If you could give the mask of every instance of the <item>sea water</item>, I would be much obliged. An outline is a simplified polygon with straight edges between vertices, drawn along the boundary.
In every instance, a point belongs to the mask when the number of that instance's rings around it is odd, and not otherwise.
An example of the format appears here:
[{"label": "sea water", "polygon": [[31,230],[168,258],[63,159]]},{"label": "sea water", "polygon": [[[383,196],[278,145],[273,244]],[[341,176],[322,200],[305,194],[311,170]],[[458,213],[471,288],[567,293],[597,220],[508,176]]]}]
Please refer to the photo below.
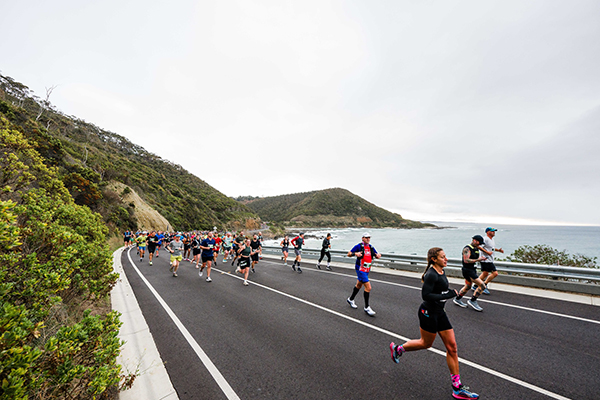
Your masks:
[{"label": "sea water", "polygon": [[[445,229],[362,229],[355,228],[337,229],[306,229],[305,248],[317,249],[321,247],[322,239],[328,233],[332,234],[331,244],[333,249],[346,251],[361,241],[362,236],[365,232],[369,232],[371,236],[371,243],[380,253],[405,254],[414,254],[425,256],[430,247],[442,247],[450,258],[460,258],[463,247],[470,243],[472,236],[477,235],[485,236],[485,230],[486,226],[478,223],[450,222],[430,222]],[[495,238],[496,248],[504,248],[505,254],[496,253],[496,257],[505,257],[509,255],[521,246],[543,244],[568,253],[600,258],[600,226],[543,226],[521,225],[497,225],[491,225],[497,230]],[[274,246],[279,246],[280,239],[265,241],[265,245]],[[295,236],[290,235],[290,240]]]}]

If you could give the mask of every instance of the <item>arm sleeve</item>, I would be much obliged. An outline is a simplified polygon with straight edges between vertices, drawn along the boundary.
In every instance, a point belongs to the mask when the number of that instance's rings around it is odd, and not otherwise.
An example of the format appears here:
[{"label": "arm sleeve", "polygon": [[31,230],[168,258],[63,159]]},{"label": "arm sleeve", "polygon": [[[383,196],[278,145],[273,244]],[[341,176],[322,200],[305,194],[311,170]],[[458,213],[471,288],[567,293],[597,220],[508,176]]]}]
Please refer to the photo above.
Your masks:
[{"label": "arm sleeve", "polygon": [[445,294],[441,294],[433,293],[433,290],[437,281],[437,277],[433,274],[426,274],[422,289],[422,297],[424,301],[434,302],[455,297],[455,293],[454,290],[449,290],[449,292]]}]

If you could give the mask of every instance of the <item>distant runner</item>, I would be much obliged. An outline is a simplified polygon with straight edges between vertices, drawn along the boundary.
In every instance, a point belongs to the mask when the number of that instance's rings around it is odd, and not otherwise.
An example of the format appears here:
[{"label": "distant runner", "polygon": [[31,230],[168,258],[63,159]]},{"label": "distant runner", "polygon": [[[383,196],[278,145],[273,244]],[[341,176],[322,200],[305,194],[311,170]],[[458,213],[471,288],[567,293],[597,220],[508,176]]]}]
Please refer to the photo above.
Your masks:
[{"label": "distant runner", "polygon": [[328,233],[325,239],[323,239],[320,257],[318,260],[317,267],[319,269],[321,269],[321,262],[326,255],[327,257],[327,265],[326,269],[330,271],[331,271],[330,263],[331,261],[330,249],[331,247],[330,241],[332,234]]},{"label": "distant runner", "polygon": [[489,289],[489,285],[493,279],[495,279],[498,275],[494,262],[494,252],[497,251],[504,254],[503,248],[497,248],[494,239],[497,229],[488,226],[485,231],[486,235],[483,243],[479,248],[483,252],[486,259],[480,262],[482,272],[479,277],[480,280],[484,281],[485,287],[482,293],[488,295],[490,294]]},{"label": "distant runner", "polygon": [[204,268],[206,268],[207,272],[207,276],[206,281],[211,282],[212,280],[210,276],[212,262],[214,257],[214,253],[215,241],[213,238],[213,232],[209,231],[206,239],[203,239],[200,245],[200,247],[202,250],[201,256],[202,260],[202,266],[199,272],[199,276],[202,277]]},{"label": "distant runner", "polygon": [[143,260],[146,248],[147,242],[147,235],[146,237],[147,232],[143,231],[136,239],[136,242],[138,247],[138,251],[140,256],[140,262]]},{"label": "distant runner", "polygon": [[170,271],[173,272],[173,277],[178,277],[177,272],[179,265],[182,260],[182,254],[184,247],[179,235],[176,235],[170,243],[166,247],[167,251],[171,252],[170,260],[171,264]]},{"label": "distant runner", "polygon": [[300,267],[302,247],[304,243],[304,233],[301,233],[293,239],[291,241],[292,246],[293,244],[295,255],[296,256],[292,266],[292,270],[296,271],[296,267],[295,267],[297,264],[297,271],[298,273],[302,273],[302,271]]},{"label": "distant runner", "polygon": [[289,248],[290,242],[288,236],[286,235],[281,242],[280,245],[282,248],[282,255],[283,253],[282,260],[284,261],[284,265],[287,265],[287,260],[289,252]]},{"label": "distant runner", "polygon": [[[465,280],[465,284],[453,301],[457,305],[466,309],[467,304],[477,311],[481,312],[483,309],[477,302],[478,297],[485,288],[483,281],[477,276],[476,263],[485,260],[485,256],[480,256],[479,250],[479,246],[483,244],[483,237],[480,235],[474,235],[471,243],[463,248],[462,257],[462,274]],[[471,299],[468,300],[466,305],[462,300],[462,297],[470,290],[473,283],[477,283],[478,286]]]}]

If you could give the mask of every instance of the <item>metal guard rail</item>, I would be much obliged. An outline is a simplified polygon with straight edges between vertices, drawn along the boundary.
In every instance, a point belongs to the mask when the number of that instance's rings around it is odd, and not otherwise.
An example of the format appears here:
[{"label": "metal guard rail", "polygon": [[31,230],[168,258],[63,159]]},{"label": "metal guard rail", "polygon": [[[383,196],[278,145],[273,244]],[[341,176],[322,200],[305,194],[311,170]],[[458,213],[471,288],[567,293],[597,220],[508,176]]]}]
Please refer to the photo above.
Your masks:
[{"label": "metal guard rail", "polygon": [[[594,268],[583,268],[554,265],[530,264],[525,263],[494,261],[494,263],[498,271],[510,274],[530,276],[544,276],[552,279],[556,279],[560,278],[600,282],[600,269]],[[374,261],[373,265],[375,266],[415,271],[419,270],[423,272],[427,264],[427,260],[426,256],[393,254],[387,254],[381,253],[381,258]],[[355,264],[355,257],[347,257],[347,251],[333,250],[329,250],[333,261]],[[320,250],[304,248],[302,248],[302,258],[317,259],[320,257]],[[447,268],[454,270],[460,270],[462,263],[460,259],[449,259]],[[272,246],[263,246],[263,253],[281,255],[281,248]],[[294,259],[294,250],[290,247],[289,258]]]}]

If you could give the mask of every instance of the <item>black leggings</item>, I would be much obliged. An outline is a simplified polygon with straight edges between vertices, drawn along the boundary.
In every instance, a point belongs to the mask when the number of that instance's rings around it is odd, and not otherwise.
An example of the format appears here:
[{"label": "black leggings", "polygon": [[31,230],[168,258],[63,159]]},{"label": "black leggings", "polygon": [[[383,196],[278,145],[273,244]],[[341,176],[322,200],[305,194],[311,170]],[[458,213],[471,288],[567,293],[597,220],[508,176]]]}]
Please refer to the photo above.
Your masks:
[{"label": "black leggings", "polygon": [[331,257],[330,252],[325,249],[322,248],[321,251],[320,257],[318,261],[320,263],[326,255],[329,263],[331,261]]}]

